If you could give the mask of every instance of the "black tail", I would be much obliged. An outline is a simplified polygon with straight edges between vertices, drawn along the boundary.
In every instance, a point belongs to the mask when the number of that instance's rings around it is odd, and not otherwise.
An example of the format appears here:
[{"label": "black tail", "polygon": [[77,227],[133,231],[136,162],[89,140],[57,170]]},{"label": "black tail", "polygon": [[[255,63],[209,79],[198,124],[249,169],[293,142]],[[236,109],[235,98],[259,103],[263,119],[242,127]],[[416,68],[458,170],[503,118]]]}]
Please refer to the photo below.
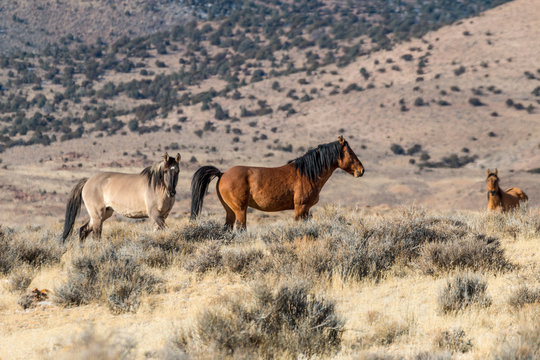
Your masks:
[{"label": "black tail", "polygon": [[69,196],[68,201],[66,208],[65,220],[63,233],[62,238],[64,243],[70,234],[73,228],[74,223],[80,209],[82,200],[82,190],[88,179],[89,178],[83,178],[78,182],[72,190]]},{"label": "black tail", "polygon": [[191,206],[191,219],[195,219],[200,213],[202,209],[203,204],[203,200],[208,188],[209,183],[211,182],[214,177],[220,178],[223,174],[220,170],[213,166],[203,166],[197,170],[193,176],[191,186],[192,199]]}]

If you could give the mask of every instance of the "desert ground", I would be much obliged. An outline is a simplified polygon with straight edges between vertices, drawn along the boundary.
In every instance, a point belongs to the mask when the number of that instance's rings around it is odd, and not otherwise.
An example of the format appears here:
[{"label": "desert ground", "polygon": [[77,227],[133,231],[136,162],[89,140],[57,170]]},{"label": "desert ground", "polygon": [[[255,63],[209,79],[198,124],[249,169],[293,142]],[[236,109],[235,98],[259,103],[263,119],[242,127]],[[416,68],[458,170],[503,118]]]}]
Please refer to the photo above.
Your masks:
[{"label": "desert ground", "polygon": [[[410,207],[379,211],[321,206],[307,223],[294,223],[290,220],[267,219],[250,227],[247,233],[228,233],[221,230],[221,218],[212,217],[190,224],[183,220],[174,220],[167,231],[156,233],[146,225],[112,221],[105,228],[103,241],[79,244],[74,237],[65,247],[54,234],[60,226],[23,228],[12,234],[2,234],[11,245],[9,253],[18,254],[10,274],[2,279],[0,318],[3,325],[0,346],[4,358],[185,358],[212,358],[253,356],[290,358],[303,354],[341,359],[402,358],[456,359],[515,358],[521,353],[535,358],[538,353],[539,235],[538,210],[523,209],[507,215],[468,211],[437,211]],[[234,304],[257,310],[257,299],[265,285],[275,297],[279,289],[307,295],[307,299],[331,302],[333,313],[289,315],[301,324],[290,333],[285,330],[259,335],[254,329],[263,318],[240,315]],[[49,299],[23,310],[20,304],[25,289],[49,289]],[[331,347],[327,335],[336,326],[340,329],[339,346]],[[283,300],[293,309],[301,308],[297,295],[289,295]],[[468,281],[449,292],[444,288],[461,276]],[[268,345],[269,339],[280,339],[278,345]],[[2,254],[5,265],[9,263],[7,251]],[[304,335],[310,341],[301,348]],[[327,325],[338,318],[337,325]]]}]

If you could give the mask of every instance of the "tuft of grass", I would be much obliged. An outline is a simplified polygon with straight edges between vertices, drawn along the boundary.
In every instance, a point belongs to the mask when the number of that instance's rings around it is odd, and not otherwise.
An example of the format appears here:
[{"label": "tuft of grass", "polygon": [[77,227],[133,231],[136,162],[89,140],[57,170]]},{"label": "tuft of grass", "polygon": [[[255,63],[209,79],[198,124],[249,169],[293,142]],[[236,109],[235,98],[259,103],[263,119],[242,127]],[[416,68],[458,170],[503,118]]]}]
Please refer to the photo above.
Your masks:
[{"label": "tuft of grass", "polygon": [[514,238],[535,239],[540,237],[540,215],[537,210],[529,209],[527,205],[522,203],[519,208],[505,213],[487,212],[476,217],[476,221],[475,226],[478,230],[487,234],[496,234],[496,236]]},{"label": "tuft of grass", "polygon": [[48,232],[44,232],[39,229],[29,229],[19,232],[9,229],[2,228],[0,231],[0,273],[7,274],[13,269],[24,264],[26,264],[34,268],[38,268],[42,266],[57,263],[59,262],[66,249],[59,241],[58,238]]},{"label": "tuft of grass", "polygon": [[262,233],[260,234],[261,240],[268,244],[276,242],[291,242],[298,238],[306,237],[316,239],[326,231],[330,231],[330,226],[325,222],[315,221],[312,219],[302,222],[288,222],[285,224],[279,224],[266,226]]},{"label": "tuft of grass", "polygon": [[436,353],[426,352],[421,352],[412,357],[413,360],[451,360],[452,358],[451,353],[445,352]]},{"label": "tuft of grass", "polygon": [[220,244],[216,242],[212,242],[204,245],[198,248],[198,250],[194,253],[192,258],[188,260],[184,266],[186,270],[200,273],[204,273],[209,271],[213,269],[221,270],[223,266],[223,258]]},{"label": "tuft of grass", "polygon": [[394,343],[401,337],[407,334],[409,330],[408,325],[400,322],[392,321],[384,321],[379,323],[375,326],[375,330],[374,335],[370,338],[371,342],[380,345],[389,345]]},{"label": "tuft of grass", "polygon": [[532,304],[536,303],[540,304],[540,288],[536,288],[532,289],[526,286],[527,285],[522,285],[510,296],[508,300],[508,304],[515,308],[520,308],[527,304]]},{"label": "tuft of grass", "polygon": [[118,245],[111,244],[105,245],[89,242],[83,254],[73,258],[66,282],[56,289],[56,303],[65,306],[76,306],[94,301],[105,301],[113,313],[134,312],[138,309],[140,295],[144,293],[153,293],[160,289],[161,280],[154,276],[141,261],[141,249],[139,245],[126,241]]},{"label": "tuft of grass", "polygon": [[223,224],[214,220],[197,220],[191,222],[181,229],[178,233],[179,238],[187,242],[201,242],[207,240],[219,240],[226,243],[230,242],[235,237],[235,232],[228,231]]},{"label": "tuft of grass", "polygon": [[177,334],[171,343],[176,345],[179,349],[195,357],[203,354],[206,358],[212,351],[215,358],[229,357],[268,358],[285,357],[289,358],[308,357],[334,353],[340,345],[343,328],[342,321],[335,315],[334,303],[323,298],[310,295],[307,287],[300,284],[286,285],[273,292],[263,285],[254,291],[255,302],[251,307],[238,300],[232,301],[217,308],[207,309],[198,316],[195,328],[181,335]]},{"label": "tuft of grass", "polygon": [[452,329],[450,330],[445,330],[438,333],[434,339],[434,345],[439,348],[448,350],[454,353],[456,352],[465,353],[471,350],[473,346],[471,339],[467,339],[464,329]]},{"label": "tuft of grass", "polygon": [[179,231],[162,231],[160,232],[153,232],[149,234],[141,234],[136,240],[143,248],[140,255],[143,262],[151,267],[164,268],[171,266],[175,261],[179,261],[184,256],[193,253],[196,245],[192,242],[187,241],[181,236]]},{"label": "tuft of grass", "polygon": [[9,278],[9,288],[11,292],[24,292],[28,287],[32,281],[35,275],[35,270],[30,266],[26,264],[17,267],[11,271]]},{"label": "tuft of grass", "polygon": [[446,284],[439,293],[438,298],[439,310],[444,313],[457,312],[466,308],[472,305],[487,307],[491,305],[492,300],[486,293],[487,283],[482,277],[476,274],[467,273],[457,274],[455,278],[448,280]]},{"label": "tuft of grass", "polygon": [[511,265],[504,255],[504,251],[498,239],[481,234],[476,236],[472,235],[462,238],[458,238],[445,242],[435,242],[426,244],[422,249],[418,263],[419,267],[427,274],[434,274],[438,272],[445,272],[457,268],[475,270],[489,270],[498,271],[509,268]]},{"label": "tuft of grass", "polygon": [[223,252],[222,258],[223,262],[223,266],[229,271],[236,273],[245,273],[251,270],[255,270],[254,268],[258,263],[264,256],[263,252],[258,249],[247,249],[239,248],[237,249],[230,249]]}]

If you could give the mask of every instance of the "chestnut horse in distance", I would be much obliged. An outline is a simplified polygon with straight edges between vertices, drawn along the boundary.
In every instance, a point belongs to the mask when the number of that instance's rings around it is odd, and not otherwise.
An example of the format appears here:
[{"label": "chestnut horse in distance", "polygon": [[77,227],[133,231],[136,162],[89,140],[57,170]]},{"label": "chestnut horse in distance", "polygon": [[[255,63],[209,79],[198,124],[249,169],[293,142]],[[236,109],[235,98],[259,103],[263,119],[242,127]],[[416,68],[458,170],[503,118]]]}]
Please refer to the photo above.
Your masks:
[{"label": "chestnut horse in distance", "polygon": [[273,168],[240,166],[236,166],[223,173],[214,166],[205,166],[198,169],[193,177],[191,187],[192,194],[191,213],[191,219],[197,218],[201,211],[204,197],[207,191],[209,184],[214,177],[219,178],[216,187],[218,197],[226,211],[226,227],[231,230],[236,223],[237,228],[246,229],[246,214],[248,206],[262,211],[271,212],[294,209],[294,220],[305,219],[309,216],[309,209],[318,202],[321,189],[335,170],[339,168],[356,177],[361,177],[364,173],[364,167],[345,139],[341,135],[337,141],[321,145],[302,156],[290,161],[285,165]]},{"label": "chestnut horse in distance", "polygon": [[499,185],[498,171],[496,168],[494,172],[488,169],[487,172],[487,194],[488,202],[487,209],[492,211],[501,210],[505,212],[517,207],[521,201],[527,201],[528,199],[527,195],[520,189],[516,187],[512,187],[503,192]]},{"label": "chestnut horse in distance", "polygon": [[163,160],[142,170],[140,174],[128,174],[113,172],[101,172],[89,178],[81,179],[71,191],[66,209],[64,229],[62,237],[64,242],[70,234],[83,201],[91,219],[85,223],[79,230],[79,237],[82,242],[91,232],[96,239],[101,238],[102,225],[105,220],[112,216],[115,211],[129,218],[151,218],[159,229],[164,228],[166,219],[175,202],[176,187],[178,182],[180,154],[172,157],[165,153]]}]

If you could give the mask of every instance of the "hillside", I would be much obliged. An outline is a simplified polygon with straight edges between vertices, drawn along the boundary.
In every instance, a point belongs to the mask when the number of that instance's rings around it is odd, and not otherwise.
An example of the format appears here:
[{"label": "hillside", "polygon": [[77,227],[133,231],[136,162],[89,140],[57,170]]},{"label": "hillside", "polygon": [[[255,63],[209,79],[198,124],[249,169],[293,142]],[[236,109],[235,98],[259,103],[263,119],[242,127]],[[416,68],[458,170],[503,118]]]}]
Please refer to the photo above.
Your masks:
[{"label": "hillside", "polygon": [[[402,19],[402,29],[395,22],[398,12],[390,12],[384,17],[370,8],[358,8],[348,26],[357,30],[352,38],[340,38],[338,19],[347,19],[341,3],[317,3],[309,10],[303,1],[294,6],[283,3],[276,16],[287,13],[292,22],[250,22],[234,27],[219,13],[207,16],[214,20],[202,20],[143,38],[82,46],[71,44],[49,47],[41,56],[5,57],[0,73],[3,145],[1,180],[2,223],[21,223],[31,214],[38,222],[60,221],[66,196],[76,179],[106,169],[139,171],[166,151],[183,153],[183,170],[173,216],[182,217],[188,212],[189,178],[198,165],[213,164],[223,169],[235,164],[278,166],[319,144],[332,141],[343,133],[366,167],[366,175],[358,181],[337,172],[323,190],[321,203],[342,202],[348,205],[385,207],[411,203],[435,208],[485,209],[485,169],[499,167],[503,187],[518,186],[528,192],[531,206],[538,206],[539,175],[527,172],[540,164],[538,92],[540,73],[537,65],[540,4],[528,1],[513,1],[468,19],[425,34]],[[291,25],[294,18],[304,26],[319,15],[327,21],[307,32]],[[243,10],[254,17],[275,19],[267,6]],[[209,211],[222,211],[215,196],[207,201]],[[298,18],[299,10],[305,10],[305,17]]]},{"label": "hillside", "polygon": [[16,53],[22,51],[33,53],[40,53],[47,45],[57,43],[64,44],[72,42],[80,44],[93,44],[98,39],[109,42],[115,41],[124,36],[145,36],[161,31],[169,30],[176,24],[188,21],[192,17],[190,7],[182,2],[169,0],[121,1],[99,0],[68,0],[40,2],[28,0],[0,1],[0,41],[2,45],[0,53],[5,54]]}]

